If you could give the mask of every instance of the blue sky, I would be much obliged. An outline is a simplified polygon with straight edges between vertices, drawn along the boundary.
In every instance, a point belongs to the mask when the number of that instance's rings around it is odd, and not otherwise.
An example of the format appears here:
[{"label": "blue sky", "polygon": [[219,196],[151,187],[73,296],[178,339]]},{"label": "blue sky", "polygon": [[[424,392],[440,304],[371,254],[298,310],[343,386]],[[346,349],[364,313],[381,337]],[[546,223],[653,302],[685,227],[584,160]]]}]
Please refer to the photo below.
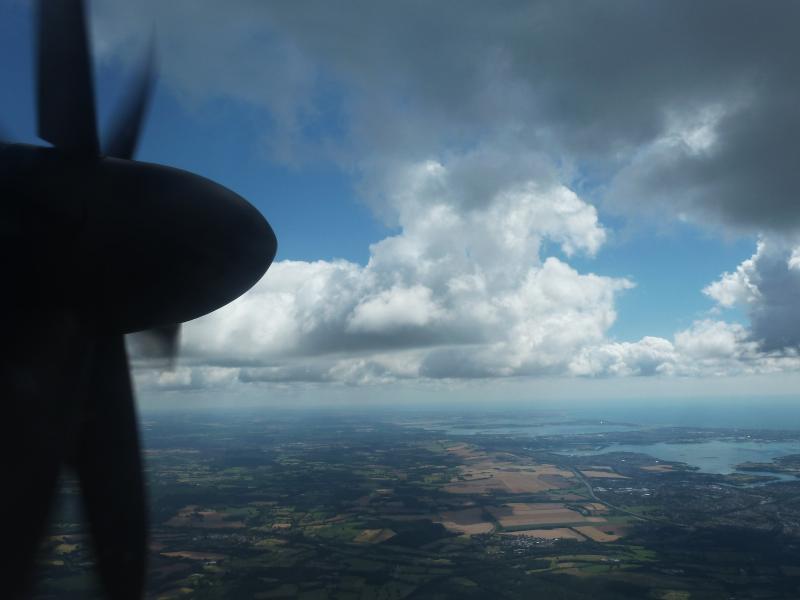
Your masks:
[{"label": "blue sky", "polygon": [[[690,377],[697,381],[794,372],[795,339],[770,344],[783,292],[793,286],[795,270],[767,266],[792,263],[797,215],[784,191],[794,181],[783,163],[735,162],[763,142],[741,123],[755,122],[754,131],[772,131],[766,116],[787,97],[798,100],[793,82],[775,83],[790,66],[777,64],[791,38],[776,25],[787,17],[772,9],[746,49],[724,54],[730,37],[746,25],[747,4],[714,21],[715,4],[661,15],[662,6],[622,11],[623,2],[602,15],[610,32],[600,32],[585,8],[546,2],[514,5],[515,19],[472,4],[456,15],[444,4],[430,11],[407,7],[333,14],[320,2],[298,11],[250,2],[126,6],[113,0],[92,3],[101,123],[112,109],[153,23],[157,29],[161,75],[137,157],[198,172],[244,195],[268,217],[280,240],[276,264],[252,293],[235,306],[251,308],[248,323],[224,310],[185,332],[186,363],[177,372],[141,374],[141,386],[172,391],[219,386],[308,386],[467,385],[471,379]],[[24,2],[0,0],[0,127],[16,140],[35,144],[30,15]],[[509,242],[454,243],[452,235],[505,236],[491,220],[518,210],[532,225]],[[562,313],[539,297],[554,285],[573,291]],[[682,39],[645,34],[664,17],[682,24]],[[454,286],[477,277],[502,289],[455,294]],[[447,277],[410,264],[409,253],[449,269]],[[752,264],[736,276],[737,268],[755,255],[759,238],[765,245]],[[778,135],[774,140],[789,156],[795,147]],[[711,21],[721,35],[702,39]],[[642,57],[631,58],[630,45],[640,45]],[[554,340],[560,326],[571,343]],[[749,78],[756,68],[765,74],[755,83]],[[588,42],[564,40],[575,32]],[[784,126],[793,132],[794,116]]]},{"label": "blue sky", "polygon": [[[317,164],[301,169],[278,165],[271,161],[261,143],[271,127],[269,114],[226,97],[190,104],[181,101],[168,86],[157,86],[138,153],[138,159],[177,167],[201,174],[235,190],[261,209],[273,226],[281,231],[279,257],[303,260],[343,258],[365,262],[368,257],[368,245],[384,237],[388,231],[357,198],[350,175],[333,165]],[[21,3],[4,0],[0,5],[0,33],[4,51],[0,61],[3,85],[0,108],[4,127],[15,142],[42,143],[35,135],[35,116],[31,11]],[[102,123],[114,109],[113,100],[123,93],[127,74],[116,65],[101,64],[96,65],[96,95]]]}]

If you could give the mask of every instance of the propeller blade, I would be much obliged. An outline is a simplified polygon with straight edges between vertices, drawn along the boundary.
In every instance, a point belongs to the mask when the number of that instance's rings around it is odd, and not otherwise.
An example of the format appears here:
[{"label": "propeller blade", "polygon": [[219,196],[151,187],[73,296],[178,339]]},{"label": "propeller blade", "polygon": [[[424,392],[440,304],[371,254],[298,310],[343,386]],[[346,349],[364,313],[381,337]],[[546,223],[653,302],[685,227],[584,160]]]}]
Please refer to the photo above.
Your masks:
[{"label": "propeller blade", "polygon": [[35,579],[36,559],[40,546],[50,524],[50,517],[56,495],[57,483],[63,458],[64,433],[63,411],[55,407],[56,402],[49,401],[24,393],[15,393],[15,382],[11,381],[11,414],[4,428],[2,449],[8,458],[4,462],[4,475],[14,488],[6,491],[0,505],[4,513],[16,515],[6,523],[8,529],[4,534],[15,549],[10,560],[3,569],[8,576],[3,578],[7,594],[10,587],[10,598],[28,598]]},{"label": "propeller blade", "polygon": [[97,562],[102,581],[111,599],[142,599],[144,589],[147,548],[147,512],[134,399],[123,335],[99,337],[94,350],[88,398],[78,441],[74,465],[78,476],[96,552]]},{"label": "propeller blade", "polygon": [[85,17],[85,8],[82,0],[38,0],[37,5],[38,28],[37,35],[38,70],[37,75],[38,135],[58,148],[90,155],[99,154],[93,79]]},{"label": "propeller blade", "polygon": [[173,367],[179,350],[181,329],[181,324],[172,324],[156,328],[146,330],[132,334],[133,348],[134,354],[145,358],[158,359],[165,359],[169,367]]},{"label": "propeller blade", "polygon": [[48,416],[26,414],[32,411],[25,410],[25,415],[18,420],[19,412],[14,412],[14,418],[9,420],[8,426],[17,427],[22,423],[29,426],[22,418],[36,419],[39,425],[47,424],[40,429],[32,442],[3,449],[15,453],[20,452],[19,459],[9,459],[5,461],[4,477],[14,484],[13,492],[0,503],[5,514],[14,514],[14,518],[9,520],[5,534],[15,549],[9,562],[3,568],[10,577],[4,578],[4,584],[10,591],[10,598],[27,598],[33,581],[37,553],[48,526],[62,460],[57,443],[47,443],[47,439],[57,442],[61,439],[58,425],[49,421]]},{"label": "propeller blade", "polygon": [[72,447],[77,424],[75,417],[85,386],[89,340],[79,320],[70,312],[32,308],[21,312],[24,318],[4,319],[4,341],[0,350],[0,379],[3,383],[3,397],[9,411],[0,435],[0,451],[6,458],[3,463],[4,476],[8,482],[14,482],[0,496],[0,511],[15,518],[7,520],[4,536],[15,549],[4,566],[3,596],[13,598],[29,598],[34,578],[37,552],[48,527],[50,514],[56,494],[58,476],[68,448]]},{"label": "propeller blade", "polygon": [[154,64],[154,44],[151,38],[146,57],[141,65],[129,92],[122,105],[115,115],[110,134],[104,145],[104,153],[108,156],[131,160],[134,156],[143,125],[144,117],[151,99],[155,73]]}]

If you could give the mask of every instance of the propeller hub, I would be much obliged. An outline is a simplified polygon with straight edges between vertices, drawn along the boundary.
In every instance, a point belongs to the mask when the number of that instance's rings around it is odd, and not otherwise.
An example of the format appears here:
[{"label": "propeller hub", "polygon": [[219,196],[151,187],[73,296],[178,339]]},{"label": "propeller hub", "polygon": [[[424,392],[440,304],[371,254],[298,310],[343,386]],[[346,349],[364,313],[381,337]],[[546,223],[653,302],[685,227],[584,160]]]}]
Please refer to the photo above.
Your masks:
[{"label": "propeller hub", "polygon": [[190,320],[211,312],[240,296],[263,276],[275,256],[277,243],[274,232],[258,210],[236,193],[203,177],[169,167],[105,157],[97,163],[99,189],[91,196],[82,242],[88,281],[95,282],[86,298],[104,326],[125,333]]},{"label": "propeller hub", "polygon": [[0,149],[0,190],[6,207],[0,221],[0,240],[3,248],[14,249],[5,254],[6,271],[17,284],[14,297],[22,306],[39,303],[72,306],[104,332],[125,333],[189,321],[217,309],[241,295],[263,276],[275,256],[277,243],[273,230],[258,210],[236,193],[201,176],[165,166],[113,158],[91,158],[49,148],[13,144]]}]

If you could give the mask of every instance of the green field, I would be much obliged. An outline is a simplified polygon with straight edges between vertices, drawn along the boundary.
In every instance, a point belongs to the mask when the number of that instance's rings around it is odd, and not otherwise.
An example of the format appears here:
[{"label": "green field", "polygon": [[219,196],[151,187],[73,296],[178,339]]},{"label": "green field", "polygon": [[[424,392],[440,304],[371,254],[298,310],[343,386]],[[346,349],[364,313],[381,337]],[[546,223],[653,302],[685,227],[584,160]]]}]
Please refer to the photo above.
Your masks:
[{"label": "green field", "polygon": [[[470,455],[458,454],[464,440],[385,419],[368,422],[356,416],[313,420],[286,415],[263,416],[160,415],[147,418],[144,432],[152,525],[148,593],[151,598],[367,599],[436,598],[585,598],[595,600],[623,598],[800,598],[800,542],[789,526],[777,533],[774,524],[776,506],[787,523],[800,522],[795,486],[723,487],[693,470],[665,474],[643,471],[636,466],[647,458],[590,457],[585,464],[618,469],[627,479],[604,481],[595,499],[580,480],[539,492],[518,494],[477,487],[475,493],[450,493],[444,489],[469,464],[526,466],[552,463],[568,471],[582,465],[579,459],[551,454],[545,442],[538,448],[509,436],[469,436]],[[441,513],[493,516],[488,509],[510,503],[600,503],[602,522],[619,528],[622,538],[606,543],[502,535],[500,526],[493,533],[468,535],[443,526]],[[37,592],[39,598],[100,598],[95,585],[90,541],[83,534],[74,482],[66,479],[50,537],[43,548]],[[506,526],[506,532],[530,527]]]}]

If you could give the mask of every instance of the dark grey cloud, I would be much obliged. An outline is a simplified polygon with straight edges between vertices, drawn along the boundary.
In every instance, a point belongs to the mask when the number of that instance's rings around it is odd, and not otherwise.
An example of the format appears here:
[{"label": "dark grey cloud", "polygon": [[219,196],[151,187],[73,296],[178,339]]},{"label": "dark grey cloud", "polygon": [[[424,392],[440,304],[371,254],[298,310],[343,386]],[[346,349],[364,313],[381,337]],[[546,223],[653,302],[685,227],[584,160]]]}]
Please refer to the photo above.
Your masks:
[{"label": "dark grey cloud", "polygon": [[756,262],[752,281],[759,293],[759,297],[752,304],[749,311],[752,337],[760,342],[762,349],[766,351],[782,350],[786,348],[800,348],[800,308],[800,269],[790,268],[787,263],[788,255],[768,252],[762,254]]},{"label": "dark grey cloud", "polygon": [[748,314],[751,324],[748,336],[763,352],[779,352],[787,350],[795,355],[800,346],[800,261],[800,247],[795,240],[773,237],[761,240],[756,253],[749,259],[745,261],[733,272],[723,274],[721,278],[707,287],[705,293],[716,300],[722,307],[741,306]]},{"label": "dark grey cloud", "polygon": [[[177,1],[152,3],[149,11],[117,0],[97,2],[98,36],[104,48],[131,47],[125,41],[142,33],[149,18],[157,21],[166,83],[194,96],[227,94],[263,106],[275,116],[276,130],[269,139],[275,156],[286,160],[328,152],[369,171],[370,162],[426,158],[453,149],[488,143],[510,155],[523,151],[548,153],[557,165],[578,165],[607,186],[606,206],[625,212],[656,206],[702,221],[751,230],[787,230],[800,224],[800,203],[796,198],[800,152],[800,36],[796,35],[800,4],[788,1],[759,2],[722,0],[645,2],[622,0],[607,2],[378,2],[355,0],[344,2]],[[679,140],[681,127],[691,128],[709,111],[718,113],[707,132],[714,142],[699,152]],[[316,124],[334,116],[345,135],[320,139]]]},{"label": "dark grey cloud", "polygon": [[786,232],[796,230],[800,222],[800,116],[797,101],[800,97],[800,92],[795,98],[760,97],[722,117],[708,135],[714,138],[707,149],[693,149],[683,142],[657,144],[621,170],[612,183],[608,198],[616,209],[627,209],[641,204],[670,209],[688,216],[699,222],[711,222],[743,232]]},{"label": "dark grey cloud", "polygon": [[[608,206],[624,211],[655,204],[706,222],[710,220],[741,229],[785,230],[799,225],[800,141],[800,43],[794,26],[800,16],[800,4],[785,2],[684,2],[575,2],[436,4],[381,5],[380,10],[339,11],[329,8],[321,15],[283,4],[270,15],[278,28],[362,89],[366,100],[358,107],[365,112],[372,142],[394,150],[410,137],[415,150],[430,128],[447,144],[460,137],[466,144],[487,135],[524,139],[531,148],[549,150],[556,159],[591,165],[613,180],[605,197]],[[707,125],[712,142],[704,151],[695,151],[684,143],[663,144],[683,126],[690,128],[708,111],[720,113],[716,121]],[[368,101],[378,108],[377,119],[396,110],[394,126],[371,121]]]}]

